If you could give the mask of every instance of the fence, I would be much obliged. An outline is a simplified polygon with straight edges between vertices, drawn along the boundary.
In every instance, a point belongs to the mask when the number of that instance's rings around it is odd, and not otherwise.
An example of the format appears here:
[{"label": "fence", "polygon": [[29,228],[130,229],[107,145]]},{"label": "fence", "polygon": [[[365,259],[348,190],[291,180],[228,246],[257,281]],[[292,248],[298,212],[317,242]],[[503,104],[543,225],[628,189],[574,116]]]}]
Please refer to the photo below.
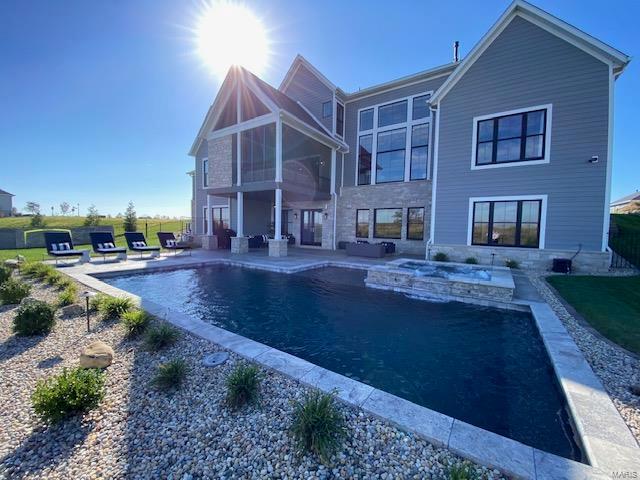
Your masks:
[{"label": "fence", "polygon": [[633,267],[640,268],[640,233],[620,231],[612,230],[609,235],[609,247],[613,250],[612,263],[612,268],[631,268]]}]

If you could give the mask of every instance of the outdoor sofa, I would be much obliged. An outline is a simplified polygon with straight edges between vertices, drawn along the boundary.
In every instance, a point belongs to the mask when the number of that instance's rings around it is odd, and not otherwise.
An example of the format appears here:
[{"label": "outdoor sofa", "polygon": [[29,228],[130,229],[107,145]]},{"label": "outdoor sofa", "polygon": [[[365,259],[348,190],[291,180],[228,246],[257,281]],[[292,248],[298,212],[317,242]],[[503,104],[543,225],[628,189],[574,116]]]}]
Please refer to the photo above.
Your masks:
[{"label": "outdoor sofa", "polygon": [[93,250],[96,254],[102,255],[104,261],[106,260],[106,256],[115,254],[119,260],[126,260],[126,247],[117,247],[112,232],[90,232],[91,243]]},{"label": "outdoor sofa", "polygon": [[125,237],[129,250],[140,253],[141,257],[143,253],[150,253],[152,257],[158,257],[160,250],[160,246],[148,246],[145,237],[143,233],[139,232],[125,232]]},{"label": "outdoor sofa", "polygon": [[189,255],[191,255],[191,245],[183,242],[178,241],[175,236],[172,232],[158,232],[157,234],[159,242],[160,242],[161,248],[174,251],[176,255],[178,250],[189,251]]},{"label": "outdoor sofa", "polygon": [[80,262],[83,263],[90,260],[89,251],[84,249],[80,250],[75,249],[70,232],[65,231],[63,232],[45,232],[44,236],[47,253],[55,258],[57,263],[59,258],[65,258],[80,257]]}]

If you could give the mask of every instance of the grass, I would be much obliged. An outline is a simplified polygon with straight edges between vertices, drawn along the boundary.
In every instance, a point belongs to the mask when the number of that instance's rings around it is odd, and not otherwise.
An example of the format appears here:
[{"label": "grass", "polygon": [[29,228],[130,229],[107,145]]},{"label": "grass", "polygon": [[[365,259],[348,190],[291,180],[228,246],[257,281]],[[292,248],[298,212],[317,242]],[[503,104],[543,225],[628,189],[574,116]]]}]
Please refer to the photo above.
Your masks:
[{"label": "grass", "polygon": [[640,354],[640,276],[626,277],[570,276],[551,276],[546,279],[560,294],[593,328],[612,341],[633,352]]},{"label": "grass", "polygon": [[[138,230],[145,233],[145,222],[147,226],[147,241],[149,245],[159,245],[156,233],[162,231],[178,232],[189,220],[183,220],[167,219],[163,220],[157,219],[142,219],[138,218]],[[45,248],[30,248],[26,249],[18,249],[0,250],[0,261],[7,259],[14,258],[18,255],[24,256],[27,261],[41,261],[49,258]],[[44,216],[45,228],[70,228],[83,226],[85,217],[69,216]],[[121,246],[125,246],[123,222],[123,218],[103,218],[99,221],[101,226],[113,226],[117,244]],[[31,229],[30,225],[31,217],[8,217],[0,219],[0,228],[20,228]],[[90,248],[89,244],[80,248]]]},{"label": "grass", "polygon": [[188,371],[188,366],[185,360],[180,357],[159,365],[157,368],[156,374],[150,383],[157,389],[166,391],[179,389],[183,384],[186,378]]},{"label": "grass", "polygon": [[228,406],[233,409],[238,409],[247,404],[254,404],[258,402],[259,398],[259,392],[261,377],[259,369],[254,365],[238,365],[231,373],[226,381],[227,389],[227,393],[225,401]]},{"label": "grass", "polygon": [[136,309],[127,312],[122,315],[121,322],[128,337],[136,337],[144,332],[151,320],[152,316],[143,310]]},{"label": "grass", "polygon": [[176,343],[180,335],[178,330],[166,324],[162,324],[156,327],[148,329],[145,336],[145,345],[148,351],[156,352],[162,349],[170,346]]}]

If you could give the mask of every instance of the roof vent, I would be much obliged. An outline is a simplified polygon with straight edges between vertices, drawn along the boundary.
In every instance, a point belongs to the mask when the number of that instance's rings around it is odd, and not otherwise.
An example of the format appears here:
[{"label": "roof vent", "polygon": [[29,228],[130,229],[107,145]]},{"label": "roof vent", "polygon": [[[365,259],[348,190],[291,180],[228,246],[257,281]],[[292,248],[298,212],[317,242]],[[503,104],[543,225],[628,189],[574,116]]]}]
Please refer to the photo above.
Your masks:
[{"label": "roof vent", "polygon": [[453,62],[458,62],[459,60],[459,41],[454,41],[453,48]]}]

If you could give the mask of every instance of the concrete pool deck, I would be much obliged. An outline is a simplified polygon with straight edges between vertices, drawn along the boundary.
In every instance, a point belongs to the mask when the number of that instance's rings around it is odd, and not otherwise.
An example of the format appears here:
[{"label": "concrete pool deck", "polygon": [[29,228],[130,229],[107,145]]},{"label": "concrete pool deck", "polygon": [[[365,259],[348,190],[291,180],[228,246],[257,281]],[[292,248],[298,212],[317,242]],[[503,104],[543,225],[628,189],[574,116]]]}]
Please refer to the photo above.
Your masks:
[{"label": "concrete pool deck", "polygon": [[418,405],[370,386],[322,368],[302,359],[106,284],[96,276],[222,264],[289,273],[330,266],[349,268],[366,269],[395,259],[366,259],[347,256],[343,253],[301,249],[292,249],[288,257],[270,257],[263,251],[234,255],[224,251],[194,251],[192,256],[164,256],[159,259],[140,260],[132,258],[125,262],[101,262],[62,267],[63,271],[81,283],[106,294],[131,298],[147,311],[171,323],[271,369],[326,392],[336,391],[340,399],[416,434],[436,445],[447,447],[455,453],[518,478],[539,479],[611,478],[629,472],[640,472],[640,448],[598,379],[562,323],[549,306],[540,297],[524,275],[514,274],[516,288],[513,301],[514,308],[530,310],[535,321],[565,397],[582,447],[591,465],[586,465],[545,452]]}]

